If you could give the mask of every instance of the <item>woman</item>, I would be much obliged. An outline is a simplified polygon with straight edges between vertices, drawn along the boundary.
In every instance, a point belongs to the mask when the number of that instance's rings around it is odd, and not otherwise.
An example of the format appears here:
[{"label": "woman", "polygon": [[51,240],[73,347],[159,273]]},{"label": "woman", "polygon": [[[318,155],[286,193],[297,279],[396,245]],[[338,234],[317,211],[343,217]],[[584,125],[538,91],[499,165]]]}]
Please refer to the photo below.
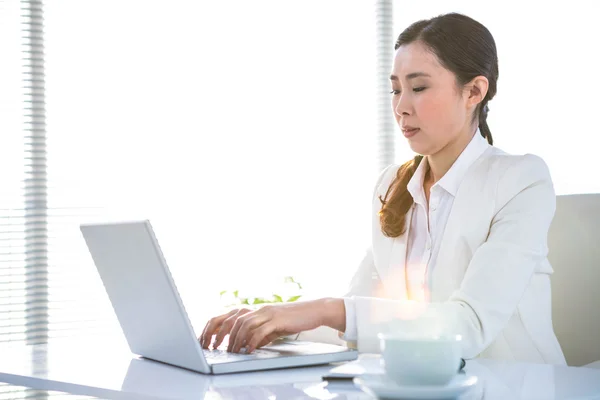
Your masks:
[{"label": "woman", "polygon": [[390,328],[390,321],[401,321],[411,317],[415,304],[423,306],[419,314],[425,321],[438,321],[426,329],[439,329],[440,320],[462,336],[464,358],[483,357],[545,363],[564,364],[565,360],[553,330],[551,318],[550,277],[552,269],[547,260],[547,234],[555,209],[555,194],[547,166],[541,158],[532,155],[512,156],[492,146],[492,135],[486,121],[489,102],[496,93],[498,62],[494,38],[483,25],[461,14],[448,14],[411,24],[397,39],[391,79],[393,112],[405,138],[417,157],[400,166],[390,166],[382,172],[375,187],[372,214],[373,221],[372,246],[356,272],[347,296],[263,308],[256,311],[241,309],[213,318],[208,322],[200,339],[202,346],[207,349],[216,333],[215,348],[230,334],[228,351],[251,351],[279,337],[325,326],[344,333],[343,340],[356,341],[359,351],[378,351],[377,333]]}]

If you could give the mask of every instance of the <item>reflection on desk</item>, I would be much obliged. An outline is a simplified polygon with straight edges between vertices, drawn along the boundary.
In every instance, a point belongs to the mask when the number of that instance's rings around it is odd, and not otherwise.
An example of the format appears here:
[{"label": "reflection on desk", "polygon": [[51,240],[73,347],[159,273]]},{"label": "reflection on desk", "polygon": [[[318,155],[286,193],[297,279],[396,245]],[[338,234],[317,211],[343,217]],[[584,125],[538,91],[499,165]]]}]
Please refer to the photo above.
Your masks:
[{"label": "reflection on desk", "polygon": [[[201,374],[149,360],[131,356],[126,344],[94,339],[76,340],[70,339],[66,342],[57,340],[47,345],[6,348],[0,347],[0,381],[31,388],[72,393],[106,399],[251,399],[269,400],[280,399],[371,399],[348,381],[323,382],[321,378],[331,369],[331,365],[213,376]],[[479,359],[467,361],[466,372],[478,376],[479,385],[461,399],[546,399],[600,399],[600,370],[586,368],[518,363]]]},{"label": "reflection on desk", "polygon": [[70,400],[97,399],[96,397],[82,396],[71,394],[63,392],[42,390],[13,385],[5,383],[0,383],[0,400],[28,399],[45,400]]},{"label": "reflection on desk", "polygon": [[[191,393],[197,394],[195,398],[214,399],[274,399],[303,398],[326,399],[367,399],[370,397],[357,390],[350,381],[318,382],[315,377],[324,375],[330,367],[299,368],[267,372],[260,372],[215,376],[203,376],[190,371],[185,371],[152,361],[141,359],[132,359],[122,386],[123,392],[140,393],[173,399],[192,398]],[[466,399],[561,399],[600,398],[600,370],[584,368],[536,364],[514,363],[480,359],[469,361],[465,369],[467,373],[478,376],[479,384],[475,389],[460,398]],[[198,395],[204,392],[204,397]]]},{"label": "reflection on desk", "polygon": [[[327,373],[332,366],[308,367],[284,369],[265,372],[253,372],[214,376],[198,374],[194,372],[183,370],[153,361],[137,358],[132,359],[121,388],[123,392],[151,395],[167,399],[237,399],[242,398],[250,400],[259,399],[347,399],[370,398],[355,388],[351,382],[347,382],[345,387],[340,386],[335,393],[330,393],[326,388],[328,382],[322,382],[320,377]],[[341,389],[352,392],[353,396],[349,397],[342,395]]]}]

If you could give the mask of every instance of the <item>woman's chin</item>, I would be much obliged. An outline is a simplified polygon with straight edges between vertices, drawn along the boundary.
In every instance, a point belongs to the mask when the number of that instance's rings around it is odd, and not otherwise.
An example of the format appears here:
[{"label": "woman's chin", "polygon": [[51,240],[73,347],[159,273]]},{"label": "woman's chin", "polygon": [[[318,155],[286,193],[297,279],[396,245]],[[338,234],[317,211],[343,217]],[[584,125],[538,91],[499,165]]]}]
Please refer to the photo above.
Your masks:
[{"label": "woman's chin", "polygon": [[432,154],[433,154],[432,146],[431,146],[426,143],[420,143],[415,141],[409,140],[408,141],[409,146],[414,153],[425,156]]}]

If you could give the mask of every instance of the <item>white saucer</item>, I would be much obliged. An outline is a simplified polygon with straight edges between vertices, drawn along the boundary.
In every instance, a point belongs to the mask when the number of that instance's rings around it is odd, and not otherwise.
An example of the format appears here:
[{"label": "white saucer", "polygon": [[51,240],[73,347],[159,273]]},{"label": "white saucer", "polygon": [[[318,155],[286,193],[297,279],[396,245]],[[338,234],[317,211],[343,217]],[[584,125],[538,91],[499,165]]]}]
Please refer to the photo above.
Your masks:
[{"label": "white saucer", "polygon": [[477,376],[460,373],[447,384],[443,386],[432,385],[424,386],[417,385],[411,386],[401,386],[392,381],[383,374],[365,374],[352,380],[362,391],[381,399],[450,399],[455,398],[476,385],[477,381]]}]

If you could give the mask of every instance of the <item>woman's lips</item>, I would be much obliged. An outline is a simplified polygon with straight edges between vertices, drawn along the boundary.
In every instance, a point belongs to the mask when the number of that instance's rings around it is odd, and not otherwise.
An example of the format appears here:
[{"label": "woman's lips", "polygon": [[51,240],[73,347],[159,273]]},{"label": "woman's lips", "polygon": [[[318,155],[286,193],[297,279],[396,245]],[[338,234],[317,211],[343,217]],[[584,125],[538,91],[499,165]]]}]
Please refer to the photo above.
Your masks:
[{"label": "woman's lips", "polygon": [[420,128],[405,128],[407,129],[402,129],[403,134],[405,137],[406,138],[410,138],[416,135],[420,130]]}]

